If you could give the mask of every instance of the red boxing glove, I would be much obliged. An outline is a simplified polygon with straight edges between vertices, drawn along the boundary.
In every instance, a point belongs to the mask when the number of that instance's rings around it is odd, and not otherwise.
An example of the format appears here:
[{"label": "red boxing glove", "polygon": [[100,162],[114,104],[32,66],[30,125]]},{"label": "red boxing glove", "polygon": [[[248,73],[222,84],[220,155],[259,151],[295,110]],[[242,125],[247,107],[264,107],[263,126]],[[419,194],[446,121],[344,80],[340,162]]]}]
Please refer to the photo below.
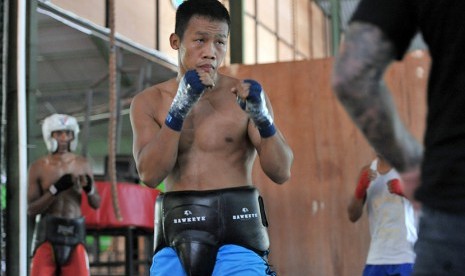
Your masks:
[{"label": "red boxing glove", "polygon": [[366,169],[362,171],[359,177],[358,184],[355,191],[355,197],[358,199],[364,199],[366,195],[367,188],[368,188],[371,181],[369,177],[369,171],[370,170]]},{"label": "red boxing glove", "polygon": [[399,179],[393,179],[387,182],[388,189],[390,193],[396,194],[400,196],[404,196],[403,190],[403,186]]}]

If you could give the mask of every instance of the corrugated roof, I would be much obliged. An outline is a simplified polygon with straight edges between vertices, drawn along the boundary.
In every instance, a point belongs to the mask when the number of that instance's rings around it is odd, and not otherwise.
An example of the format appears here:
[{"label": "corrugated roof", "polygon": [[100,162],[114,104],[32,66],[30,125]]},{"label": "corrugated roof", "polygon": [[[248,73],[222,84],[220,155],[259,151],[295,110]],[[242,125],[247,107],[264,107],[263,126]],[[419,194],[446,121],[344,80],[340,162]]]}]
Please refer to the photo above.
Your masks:
[{"label": "corrugated roof", "polygon": [[[41,3],[38,8],[37,59],[37,89],[35,93],[37,104],[37,119],[40,120],[54,112],[65,113],[80,117],[86,112],[85,97],[91,90],[92,98],[91,116],[100,115],[108,111],[108,70],[109,42],[107,29],[93,25],[87,21]],[[176,63],[162,53],[152,49],[148,49],[117,36],[118,70],[120,77],[119,87],[122,109],[127,108],[132,97],[146,87],[166,80],[176,75]]]}]

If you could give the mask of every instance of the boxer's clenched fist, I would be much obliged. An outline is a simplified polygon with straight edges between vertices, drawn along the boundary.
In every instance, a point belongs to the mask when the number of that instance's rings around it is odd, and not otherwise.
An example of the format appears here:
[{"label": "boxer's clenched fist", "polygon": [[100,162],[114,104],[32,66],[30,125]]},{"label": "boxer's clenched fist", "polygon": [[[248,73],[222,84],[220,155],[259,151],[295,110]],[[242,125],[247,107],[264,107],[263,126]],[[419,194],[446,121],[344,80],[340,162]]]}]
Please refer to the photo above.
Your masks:
[{"label": "boxer's clenched fist", "polygon": [[253,80],[244,80],[239,87],[232,88],[232,92],[237,95],[237,101],[241,108],[246,111],[249,116],[257,127],[262,138],[272,137],[276,132],[276,129],[273,122],[273,119],[266,105],[265,94],[261,86],[257,81]]}]

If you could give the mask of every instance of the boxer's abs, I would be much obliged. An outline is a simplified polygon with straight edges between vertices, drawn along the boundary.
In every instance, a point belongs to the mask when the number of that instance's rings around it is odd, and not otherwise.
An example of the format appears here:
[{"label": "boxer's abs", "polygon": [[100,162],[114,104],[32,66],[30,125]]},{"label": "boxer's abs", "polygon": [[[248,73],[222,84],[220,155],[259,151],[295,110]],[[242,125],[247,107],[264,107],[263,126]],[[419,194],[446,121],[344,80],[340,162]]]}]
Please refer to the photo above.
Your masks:
[{"label": "boxer's abs", "polygon": [[81,217],[81,195],[74,192],[68,191],[65,191],[60,194],[56,200],[49,208],[46,213],[57,217],[71,219],[77,218]]}]

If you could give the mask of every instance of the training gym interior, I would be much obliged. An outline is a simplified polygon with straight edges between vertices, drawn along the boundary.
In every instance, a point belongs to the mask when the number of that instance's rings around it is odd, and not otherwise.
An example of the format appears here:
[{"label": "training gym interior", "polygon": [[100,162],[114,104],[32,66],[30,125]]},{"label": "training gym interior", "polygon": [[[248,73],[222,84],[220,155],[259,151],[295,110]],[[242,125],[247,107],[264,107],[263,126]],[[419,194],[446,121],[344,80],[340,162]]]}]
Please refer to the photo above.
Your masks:
[{"label": "training gym interior", "polygon": [[[183,1],[167,0],[0,0],[1,46],[0,149],[1,199],[1,275],[29,275],[31,240],[35,219],[26,215],[27,170],[32,161],[48,152],[42,139],[41,124],[44,118],[54,113],[65,113],[77,117],[81,130],[77,152],[91,160],[97,184],[103,198],[102,208],[96,213],[84,203],[82,208],[87,221],[87,247],[92,275],[148,275],[153,247],[153,205],[163,186],[153,190],[140,184],[132,155],[132,134],[129,119],[129,108],[133,97],[143,89],[176,76],[177,52],[170,48],[169,35],[173,32],[176,7]],[[285,276],[304,275],[347,276],[360,275],[364,265],[369,244],[368,222],[366,216],[357,224],[349,222],[346,209],[355,186],[359,169],[374,158],[373,151],[337,101],[330,84],[333,61],[348,21],[359,0],[220,0],[230,12],[232,21],[227,57],[220,71],[233,77],[256,79],[262,84],[272,103],[275,120],[294,152],[291,180],[279,186],[267,178],[256,161],[253,174],[254,183],[264,198],[271,242],[269,261],[276,273]],[[385,82],[392,89],[396,105],[407,127],[421,140],[425,124],[425,92],[430,60],[420,36],[416,37],[405,59],[390,66]],[[115,214],[114,200],[118,201],[121,214]],[[108,167],[109,162],[116,164],[116,172],[112,172]],[[112,185],[118,188],[115,196]]]}]

